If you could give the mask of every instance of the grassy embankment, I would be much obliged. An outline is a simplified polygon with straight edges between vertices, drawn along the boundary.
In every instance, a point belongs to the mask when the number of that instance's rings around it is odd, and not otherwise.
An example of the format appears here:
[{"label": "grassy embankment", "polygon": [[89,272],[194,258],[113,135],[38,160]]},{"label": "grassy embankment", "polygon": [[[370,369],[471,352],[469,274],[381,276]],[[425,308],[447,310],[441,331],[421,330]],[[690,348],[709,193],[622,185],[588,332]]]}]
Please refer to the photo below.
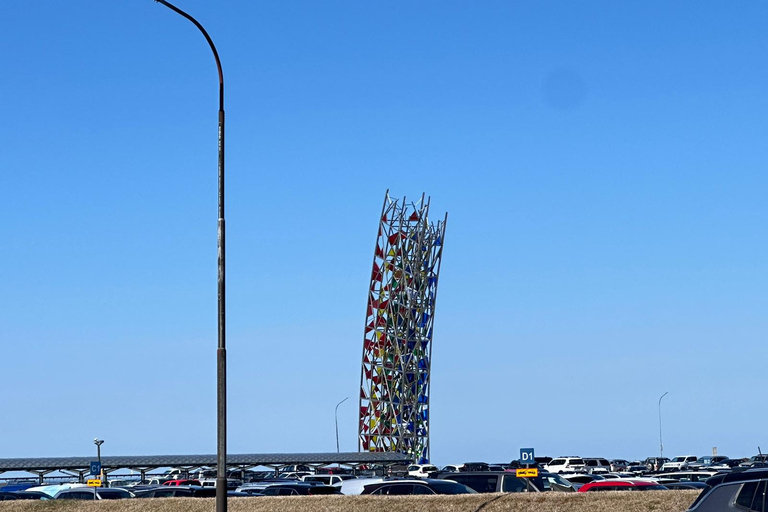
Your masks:
[{"label": "grassy embankment", "polygon": [[[684,512],[697,496],[698,491],[648,491],[638,492],[516,494],[482,494],[457,496],[395,497],[353,496],[283,497],[230,498],[228,505],[228,512],[370,512],[378,510],[386,512],[429,512],[433,511],[458,512],[589,512]],[[214,512],[216,502],[211,498],[170,498],[166,499],[144,499],[90,502],[80,501],[0,501],[0,512]]]}]

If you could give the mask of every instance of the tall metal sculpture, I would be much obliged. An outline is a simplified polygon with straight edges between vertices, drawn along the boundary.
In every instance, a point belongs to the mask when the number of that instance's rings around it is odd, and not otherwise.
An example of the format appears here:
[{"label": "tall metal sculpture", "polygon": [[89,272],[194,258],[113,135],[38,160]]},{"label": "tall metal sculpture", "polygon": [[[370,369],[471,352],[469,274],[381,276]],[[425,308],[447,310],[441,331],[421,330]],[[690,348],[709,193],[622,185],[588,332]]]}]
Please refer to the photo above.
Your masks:
[{"label": "tall metal sculpture", "polygon": [[380,219],[367,304],[367,313],[363,347],[359,412],[359,447],[361,451],[397,451],[408,455],[415,461],[422,463],[429,462],[429,403],[431,358],[435,303],[447,216],[435,224],[428,221],[429,198],[410,203],[390,198],[388,190]]}]

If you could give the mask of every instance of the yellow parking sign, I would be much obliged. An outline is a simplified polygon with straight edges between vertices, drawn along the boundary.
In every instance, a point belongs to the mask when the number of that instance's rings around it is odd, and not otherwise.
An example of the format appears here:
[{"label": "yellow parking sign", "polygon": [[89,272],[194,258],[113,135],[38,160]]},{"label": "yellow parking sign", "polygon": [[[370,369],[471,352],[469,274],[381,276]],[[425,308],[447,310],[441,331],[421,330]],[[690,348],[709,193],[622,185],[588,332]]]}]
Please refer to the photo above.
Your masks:
[{"label": "yellow parking sign", "polygon": [[101,487],[102,481],[99,479],[88,479],[87,481],[87,485],[91,487]]},{"label": "yellow parking sign", "polygon": [[529,478],[532,477],[537,477],[538,475],[538,469],[536,468],[519,468],[521,469],[516,469],[516,476],[519,477]]}]

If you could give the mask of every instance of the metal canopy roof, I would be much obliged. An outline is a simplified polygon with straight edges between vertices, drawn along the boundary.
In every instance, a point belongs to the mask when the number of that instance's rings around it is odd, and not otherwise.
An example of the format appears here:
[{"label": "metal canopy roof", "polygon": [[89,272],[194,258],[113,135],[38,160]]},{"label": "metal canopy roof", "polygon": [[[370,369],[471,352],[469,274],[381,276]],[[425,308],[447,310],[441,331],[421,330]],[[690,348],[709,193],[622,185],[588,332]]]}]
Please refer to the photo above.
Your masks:
[{"label": "metal canopy roof", "polygon": [[[395,452],[353,452],[337,453],[283,453],[261,454],[227,454],[227,465],[233,467],[279,466],[297,464],[316,465],[341,464],[352,466],[367,464],[379,464],[410,463],[409,459],[403,454]],[[101,456],[102,466],[105,470],[126,469],[149,469],[169,467],[189,468],[206,467],[215,467],[218,459],[215,455],[163,455],[141,456]],[[0,472],[15,471],[38,472],[43,471],[72,470],[76,471],[88,468],[95,457],[55,457],[51,458],[0,458]]]}]

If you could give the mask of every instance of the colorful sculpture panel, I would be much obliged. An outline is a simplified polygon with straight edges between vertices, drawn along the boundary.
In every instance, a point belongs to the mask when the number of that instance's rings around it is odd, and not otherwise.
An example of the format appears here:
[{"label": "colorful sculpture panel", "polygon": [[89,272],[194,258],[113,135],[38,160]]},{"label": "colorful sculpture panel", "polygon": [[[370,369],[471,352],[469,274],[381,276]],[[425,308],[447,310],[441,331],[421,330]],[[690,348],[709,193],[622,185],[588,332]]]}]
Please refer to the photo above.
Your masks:
[{"label": "colorful sculpture panel", "polygon": [[379,225],[368,297],[362,363],[359,411],[359,447],[361,451],[396,451],[406,454],[419,463],[429,462],[429,407],[431,356],[436,295],[447,216],[436,223],[429,223],[429,198],[410,203],[390,198],[387,192]]}]

